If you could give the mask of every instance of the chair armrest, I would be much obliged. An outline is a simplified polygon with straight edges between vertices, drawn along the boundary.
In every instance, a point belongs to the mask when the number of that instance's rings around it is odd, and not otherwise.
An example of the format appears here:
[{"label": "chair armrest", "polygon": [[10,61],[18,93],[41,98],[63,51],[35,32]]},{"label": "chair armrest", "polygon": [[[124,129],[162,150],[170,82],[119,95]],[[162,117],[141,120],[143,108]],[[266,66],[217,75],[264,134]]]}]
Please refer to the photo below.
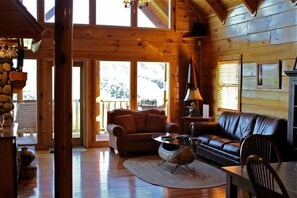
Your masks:
[{"label": "chair armrest", "polygon": [[193,122],[190,124],[190,128],[191,134],[192,136],[197,137],[198,135],[207,134],[217,134],[220,130],[220,128],[217,122],[212,122],[206,121],[208,122]]},{"label": "chair armrest", "polygon": [[165,132],[172,133],[178,133],[178,125],[176,123],[170,122],[166,122],[165,125]]},{"label": "chair armrest", "polygon": [[124,128],[122,126],[114,124],[108,124],[107,127],[107,131],[117,137],[125,135],[124,134]]}]

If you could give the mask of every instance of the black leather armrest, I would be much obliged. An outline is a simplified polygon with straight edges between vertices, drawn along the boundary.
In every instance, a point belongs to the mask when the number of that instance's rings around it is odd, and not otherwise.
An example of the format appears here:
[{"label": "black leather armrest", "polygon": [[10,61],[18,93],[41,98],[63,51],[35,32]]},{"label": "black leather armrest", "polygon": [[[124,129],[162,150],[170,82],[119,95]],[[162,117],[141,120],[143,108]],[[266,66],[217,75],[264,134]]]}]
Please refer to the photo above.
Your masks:
[{"label": "black leather armrest", "polygon": [[193,122],[190,124],[190,128],[191,134],[192,136],[197,137],[198,135],[207,134],[217,134],[220,130],[220,128],[217,122],[212,122],[206,121],[208,122]]}]

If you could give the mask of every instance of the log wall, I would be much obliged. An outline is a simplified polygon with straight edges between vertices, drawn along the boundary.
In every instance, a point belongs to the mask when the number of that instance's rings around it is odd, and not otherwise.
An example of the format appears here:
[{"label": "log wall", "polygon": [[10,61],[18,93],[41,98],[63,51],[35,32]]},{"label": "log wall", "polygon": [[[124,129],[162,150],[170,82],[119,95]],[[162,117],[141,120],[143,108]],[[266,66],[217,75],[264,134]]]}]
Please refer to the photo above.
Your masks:
[{"label": "log wall", "polygon": [[[221,112],[217,112],[216,96],[217,98],[217,65],[219,60],[239,60],[241,55],[243,64],[242,83],[241,108],[242,112],[252,112],[286,118],[288,117],[288,78],[283,71],[292,69],[297,53],[297,10],[296,6],[292,6],[291,2],[286,0],[275,0],[271,1],[264,1],[260,3],[256,16],[252,16],[248,10],[242,5],[238,6],[233,9],[228,11],[226,23],[222,24],[214,15],[206,19],[210,27],[209,31],[210,33],[208,41],[204,43],[203,57],[202,78],[205,102],[209,103],[214,115],[218,116]],[[257,75],[256,65],[260,63],[274,63],[280,61],[282,62],[281,81],[281,89],[259,88],[256,83]]]}]

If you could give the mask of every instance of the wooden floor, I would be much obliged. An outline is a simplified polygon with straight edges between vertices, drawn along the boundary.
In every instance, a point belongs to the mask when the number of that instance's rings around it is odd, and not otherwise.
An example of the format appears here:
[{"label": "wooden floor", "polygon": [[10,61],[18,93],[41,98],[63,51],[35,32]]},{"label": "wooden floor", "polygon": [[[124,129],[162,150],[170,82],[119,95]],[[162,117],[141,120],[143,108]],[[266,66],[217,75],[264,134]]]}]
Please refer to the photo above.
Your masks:
[{"label": "wooden floor", "polygon": [[[207,189],[195,189],[191,190],[167,188],[152,185],[141,180],[134,176],[133,174],[123,167],[123,161],[128,158],[121,158],[113,152],[110,152],[108,148],[91,148],[84,152],[84,149],[73,151],[73,197],[98,198],[110,197],[113,198],[152,198],[166,197],[170,198],[179,197],[220,198],[226,197],[225,186]],[[54,154],[49,153],[46,149],[46,151],[36,151],[37,161],[37,175],[35,178],[27,180],[19,180],[18,189],[19,198],[32,197],[49,198],[54,197]]]}]

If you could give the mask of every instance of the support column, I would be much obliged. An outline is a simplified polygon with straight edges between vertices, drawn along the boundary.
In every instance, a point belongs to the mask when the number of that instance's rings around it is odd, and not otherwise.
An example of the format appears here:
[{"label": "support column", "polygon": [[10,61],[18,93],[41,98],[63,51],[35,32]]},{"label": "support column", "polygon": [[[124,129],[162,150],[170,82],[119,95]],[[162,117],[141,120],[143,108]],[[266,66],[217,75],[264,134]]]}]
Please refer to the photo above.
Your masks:
[{"label": "support column", "polygon": [[66,197],[72,197],[72,49],[73,27],[72,15],[73,1],[71,0],[56,0],[55,3],[55,76],[54,108],[55,106],[54,129],[54,144],[55,166],[55,198]]}]

